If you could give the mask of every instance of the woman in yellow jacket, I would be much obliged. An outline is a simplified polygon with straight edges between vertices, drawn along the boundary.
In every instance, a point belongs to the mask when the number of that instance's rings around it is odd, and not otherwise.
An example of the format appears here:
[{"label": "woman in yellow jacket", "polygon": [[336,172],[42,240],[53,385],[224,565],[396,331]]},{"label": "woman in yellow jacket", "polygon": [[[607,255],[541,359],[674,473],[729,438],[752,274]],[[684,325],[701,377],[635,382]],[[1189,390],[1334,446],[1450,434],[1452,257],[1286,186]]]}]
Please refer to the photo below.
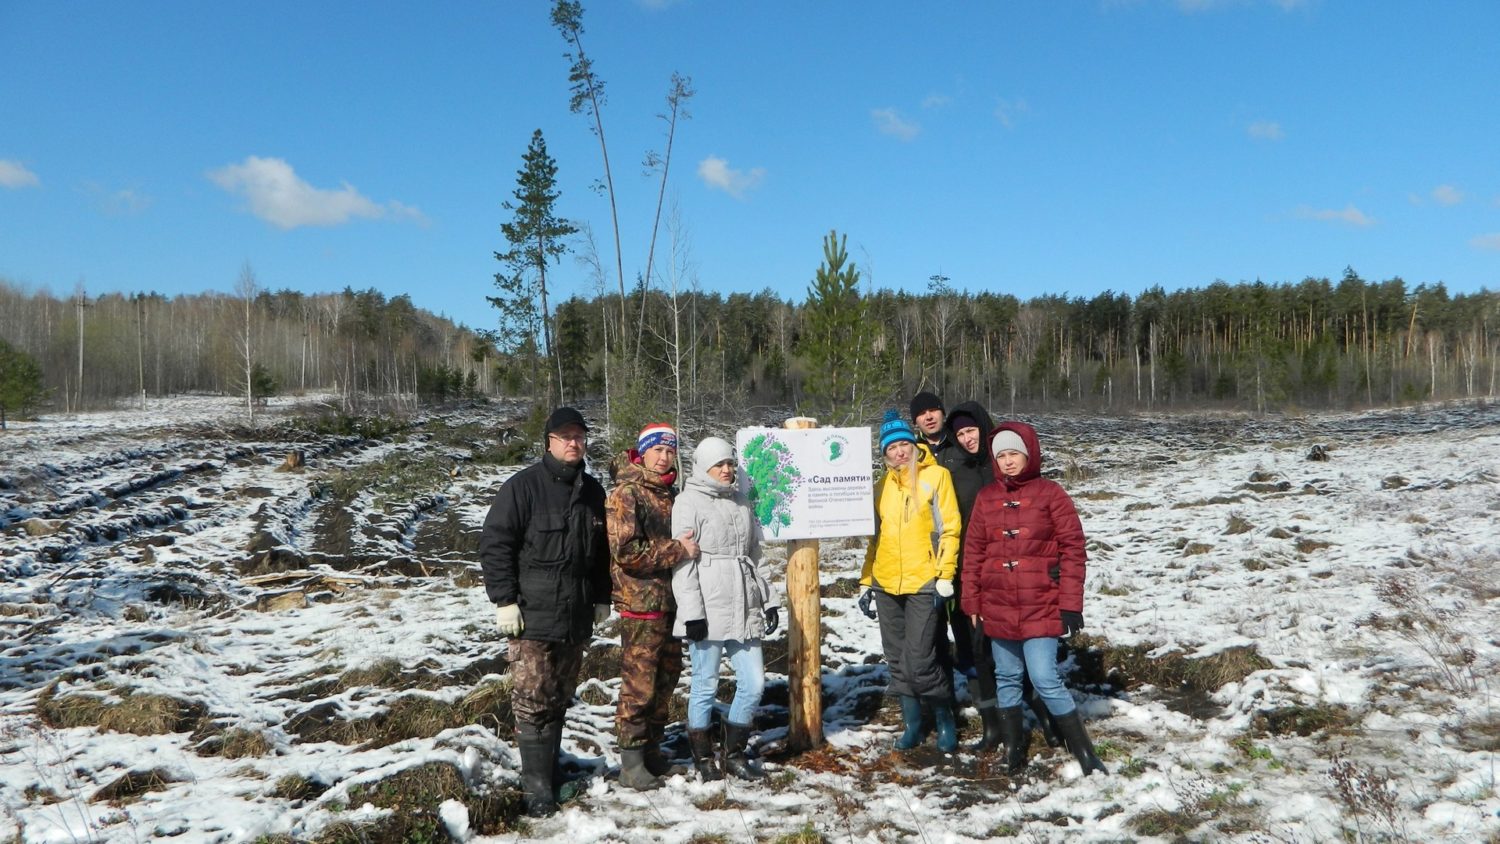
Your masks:
[{"label": "woman in yellow jacket", "polygon": [[869,546],[860,582],[866,589],[858,604],[867,616],[878,619],[889,676],[888,692],[899,697],[905,730],[894,747],[908,750],[926,739],[922,708],[930,707],[938,733],[937,746],[944,752],[955,752],[958,744],[952,704],[952,676],[938,658],[938,627],[945,623],[943,608],[954,593],[954,580],[960,537],[960,512],[950,473],[936,461],[896,410],[887,411],[880,429],[880,446],[888,468],[874,486],[876,533]]}]

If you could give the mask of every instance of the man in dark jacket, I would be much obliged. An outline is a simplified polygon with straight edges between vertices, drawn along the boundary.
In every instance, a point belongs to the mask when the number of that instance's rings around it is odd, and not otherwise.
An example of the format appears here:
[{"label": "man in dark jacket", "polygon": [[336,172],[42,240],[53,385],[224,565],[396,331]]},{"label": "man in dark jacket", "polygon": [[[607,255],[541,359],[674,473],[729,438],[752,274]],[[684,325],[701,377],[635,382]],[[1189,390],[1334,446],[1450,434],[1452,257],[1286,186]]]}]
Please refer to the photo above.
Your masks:
[{"label": "man in dark jacket", "polygon": [[914,395],[910,402],[910,416],[913,426],[921,437],[938,464],[952,471],[952,463],[962,458],[955,454],[957,446],[946,424],[946,412],[942,399],[935,394],[927,391],[921,391]]},{"label": "man in dark jacket", "polygon": [[[948,470],[954,480],[956,493],[960,473],[964,471],[965,452],[959,447],[947,422],[947,413],[942,399],[932,392],[920,391],[911,398],[909,409],[913,426],[928,448],[937,464]],[[948,625],[938,627],[938,650],[940,661],[950,670],[955,668],[969,676],[974,669],[971,645],[971,629],[964,618],[957,612],[948,612]],[[967,510],[960,493],[960,507],[963,518],[967,520]],[[953,638],[953,651],[949,649],[948,633],[951,628]]]},{"label": "man in dark jacket", "polygon": [[523,791],[527,814],[540,817],[557,810],[557,789],[561,784],[558,756],[565,713],[575,691],[584,645],[590,641],[592,626],[609,616],[611,591],[603,486],[582,466],[588,429],[581,414],[571,407],[555,409],[545,424],[545,451],[541,460],[510,477],[496,493],[483,527],[479,551],[487,597],[495,604],[499,631],[507,637],[518,750],[521,758]]}]

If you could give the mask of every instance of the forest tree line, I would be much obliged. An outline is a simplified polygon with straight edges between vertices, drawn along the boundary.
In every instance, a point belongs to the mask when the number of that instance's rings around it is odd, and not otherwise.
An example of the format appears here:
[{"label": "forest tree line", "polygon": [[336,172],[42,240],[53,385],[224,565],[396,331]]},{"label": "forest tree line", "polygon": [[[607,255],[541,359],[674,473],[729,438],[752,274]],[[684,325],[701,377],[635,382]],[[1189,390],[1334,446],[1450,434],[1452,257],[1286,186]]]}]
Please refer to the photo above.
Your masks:
[{"label": "forest tree line", "polygon": [[263,397],[272,394],[311,391],[336,393],[346,411],[371,400],[417,403],[421,398],[440,401],[454,396],[493,394],[494,345],[474,332],[414,306],[406,294],[388,298],[374,289],[324,294],[258,290],[248,274],[231,294],[217,292],[172,296],[153,293],[89,295],[82,286],[67,297],[25,291],[0,279],[0,340],[15,359],[32,361],[40,375],[30,408],[70,411],[111,407],[147,396],[202,392]]},{"label": "forest tree line", "polygon": [[[1203,288],[1078,297],[962,291],[933,276],[924,292],[810,288],[800,304],[770,292],[725,294],[693,285],[671,290],[638,287],[623,302],[617,293],[567,298],[550,315],[558,388],[536,382],[538,343],[501,343],[493,332],[471,330],[377,291],[208,293],[170,297],[152,293],[56,296],[0,282],[0,331],[10,360],[30,359],[41,376],[35,407],[65,411],[114,405],[124,399],[201,391],[243,395],[247,390],[246,325],[252,362],[270,390],[335,392],[349,408],[369,399],[414,405],[463,397],[534,396],[540,403],[549,388],[566,401],[605,399],[622,426],[656,414],[703,419],[721,408],[761,405],[810,413],[833,423],[863,424],[919,389],[932,389],[952,403],[971,397],[1000,413],[1077,408],[1111,411],[1217,406],[1262,412],[1292,406],[1342,408],[1495,395],[1500,354],[1500,293],[1449,294],[1442,284],[1408,287],[1401,279],[1367,282],[1350,269],[1337,281],[1313,278],[1282,284],[1216,282]],[[831,303],[856,319],[831,333],[819,327]],[[829,345],[858,377],[829,383]]]},{"label": "forest tree line", "polygon": [[[1260,412],[1291,407],[1346,408],[1495,395],[1500,354],[1500,293],[1451,294],[1440,284],[1408,287],[1400,278],[1370,283],[1348,269],[1339,281],[1309,278],[1295,284],[1225,283],[1168,292],[1156,286],[1135,296],[1107,291],[1089,298],[1044,294],[1022,299],[1012,294],[956,290],[942,277],[931,278],[924,293],[880,289],[857,297],[858,322],[822,339],[813,329],[810,311],[822,304],[815,288],[800,306],[771,294],[642,291],[634,307],[659,324],[645,331],[638,378],[666,387],[674,378],[671,318],[680,318],[688,406],[698,408],[767,404],[810,412],[833,422],[868,424],[882,406],[900,406],[919,389],[934,390],[951,404],[970,397],[1001,413],[1076,408],[1105,411],[1197,407],[1237,408]],[[597,395],[603,388],[603,336],[619,307],[616,296],[566,299],[557,309],[555,335],[568,394]],[[837,344],[851,365],[862,368],[862,386],[830,391],[812,367],[820,345]]]}]

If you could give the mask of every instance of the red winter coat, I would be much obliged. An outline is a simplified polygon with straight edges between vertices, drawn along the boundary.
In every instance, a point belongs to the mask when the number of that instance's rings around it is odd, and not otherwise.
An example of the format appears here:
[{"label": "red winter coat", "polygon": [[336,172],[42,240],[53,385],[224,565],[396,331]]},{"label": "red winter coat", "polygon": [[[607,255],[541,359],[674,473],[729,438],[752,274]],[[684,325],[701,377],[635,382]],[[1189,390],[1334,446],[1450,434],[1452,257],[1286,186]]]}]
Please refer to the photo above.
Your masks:
[{"label": "red winter coat", "polygon": [[989,436],[1008,429],[1021,437],[1031,455],[1026,468],[1017,478],[1005,478],[995,461],[995,481],[980,489],[967,525],[962,568],[961,608],[969,617],[982,618],[985,635],[995,639],[1016,640],[1059,636],[1064,632],[1059,611],[1082,612],[1086,561],[1085,538],[1074,503],[1056,482],[1040,477],[1041,453],[1035,430],[1022,422],[1003,422]]}]

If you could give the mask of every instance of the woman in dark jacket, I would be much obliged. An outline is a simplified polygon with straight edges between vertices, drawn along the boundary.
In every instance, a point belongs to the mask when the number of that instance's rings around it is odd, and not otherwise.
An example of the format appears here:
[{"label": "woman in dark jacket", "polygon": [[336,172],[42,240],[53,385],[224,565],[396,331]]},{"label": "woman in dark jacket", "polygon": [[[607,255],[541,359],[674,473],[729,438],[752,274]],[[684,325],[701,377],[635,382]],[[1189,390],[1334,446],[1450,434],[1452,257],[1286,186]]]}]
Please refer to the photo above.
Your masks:
[{"label": "woman in dark jacket", "polygon": [[999,707],[1010,772],[1020,772],[1026,765],[1026,746],[1021,709],[1023,675],[1029,675],[1039,696],[1057,720],[1058,731],[1086,774],[1106,770],[1097,757],[1072,698],[1060,680],[1056,664],[1057,638],[1081,631],[1086,558],[1084,533],[1072,500],[1057,482],[1041,477],[1042,455],[1034,428],[1021,422],[1004,422],[991,433],[988,444],[997,481],[981,489],[973,507],[964,546],[966,565],[962,577],[962,600],[964,612],[981,623],[992,644]]}]

